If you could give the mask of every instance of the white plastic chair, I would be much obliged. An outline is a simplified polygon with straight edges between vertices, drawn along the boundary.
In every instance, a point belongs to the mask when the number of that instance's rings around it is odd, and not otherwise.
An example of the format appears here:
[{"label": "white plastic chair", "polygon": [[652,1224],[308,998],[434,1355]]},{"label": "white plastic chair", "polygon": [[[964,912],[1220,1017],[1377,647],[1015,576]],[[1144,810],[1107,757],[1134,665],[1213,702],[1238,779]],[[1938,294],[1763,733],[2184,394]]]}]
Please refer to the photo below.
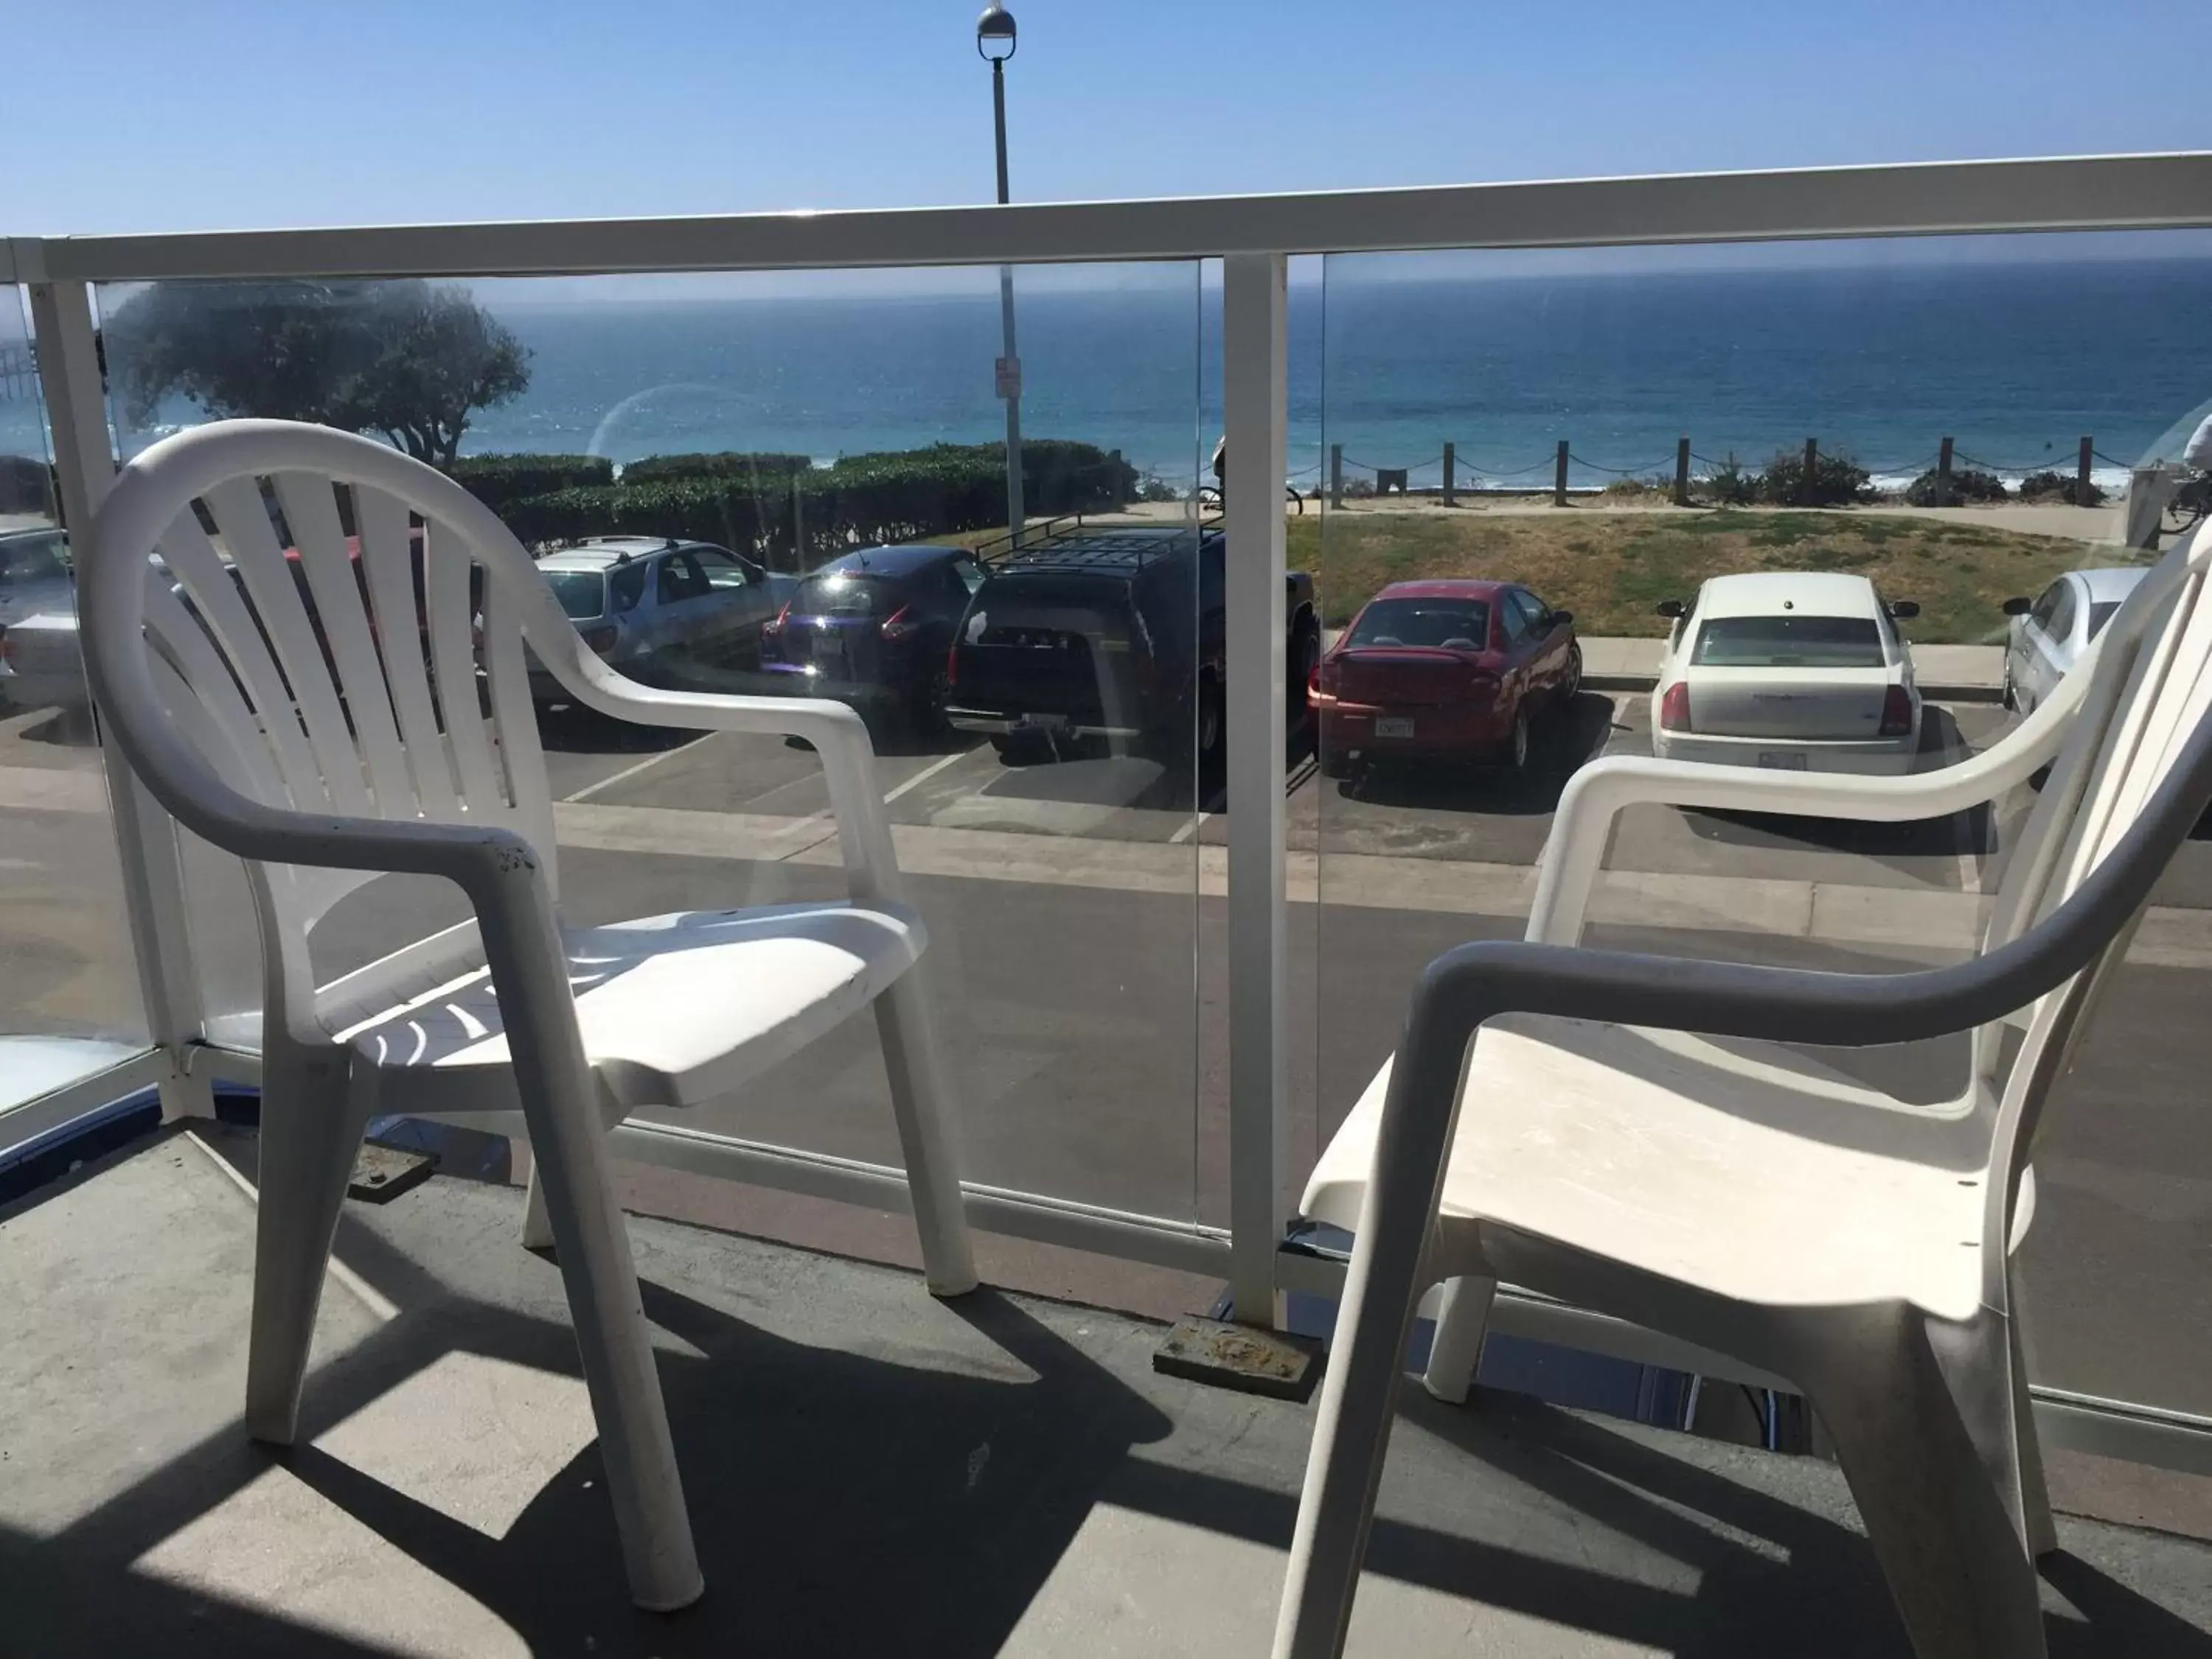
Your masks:
[{"label": "white plastic chair", "polygon": [[[523,548],[487,508],[439,472],[366,439],[290,422],[225,421],[166,439],[124,467],[82,542],[80,599],[88,672],[111,738],[170,814],[247,865],[265,959],[259,1203],[246,1421],[256,1439],[292,1441],[318,1299],[357,1142],[372,1115],[463,1115],[528,1138],[536,1157],[532,1204],[550,1226],[574,1321],[635,1601],[653,1610],[688,1605],[702,1588],[627,1238],[610,1182],[605,1129],[636,1108],[687,1105],[725,1094],[872,1000],[878,1021],[930,1289],[949,1297],[976,1285],[933,1024],[915,968],[927,935],[906,906],[862,723],[839,704],[651,690],[622,678],[586,648]],[[850,901],[669,915],[611,927],[569,928],[558,917],[553,817],[525,665],[524,641],[578,702],[611,716],[659,725],[800,734],[820,755],[837,821]],[[464,890],[475,918],[319,988],[311,966],[310,931],[340,896],[390,871],[445,877]],[[296,556],[279,544],[263,482],[281,509]],[[341,491],[358,531],[357,570],[341,527]],[[200,527],[193,503],[211,514],[228,558]]]},{"label": "white plastic chair", "polygon": [[[1449,1279],[1425,1382],[1440,1397],[1464,1400],[1500,1278],[1682,1338],[1794,1382],[1826,1425],[1915,1649],[1923,1658],[2022,1659],[2045,1650],[2033,1558],[2055,1547],[2012,1309],[2009,1259],[2033,1218],[2032,1145],[2039,1109],[2159,875],[2212,793],[2212,602],[2202,592],[2212,537],[2201,534],[2151,572],[2055,697],[1992,750],[1943,772],[1899,780],[1811,776],[1624,757],[1585,768],[1562,797],[1527,942],[1468,945],[1437,959],[1423,975],[1401,1045],[1326,1149],[1305,1193],[1303,1212],[1356,1233],[1276,1631],[1277,1659],[1340,1652],[1387,1443],[1401,1359],[1423,1290]],[[1962,811],[2021,783],[2057,758],[2003,878],[1981,955],[1943,970],[1884,975],[1819,973],[1572,949],[1613,816],[1635,801],[1900,822]],[[1974,1031],[1967,1085],[1947,1107],[1908,1106],[1779,1043],[1859,1047]],[[2000,1046],[2005,1024],[2025,1027],[2008,1066]]]}]

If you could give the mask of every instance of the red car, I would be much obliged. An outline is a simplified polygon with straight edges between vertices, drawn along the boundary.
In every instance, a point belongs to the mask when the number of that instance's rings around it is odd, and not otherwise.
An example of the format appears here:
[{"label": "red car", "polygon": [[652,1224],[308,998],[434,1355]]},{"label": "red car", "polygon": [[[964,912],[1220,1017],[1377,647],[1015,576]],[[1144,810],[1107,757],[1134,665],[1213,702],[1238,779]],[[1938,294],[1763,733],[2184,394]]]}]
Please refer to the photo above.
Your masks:
[{"label": "red car", "polygon": [[1569,611],[1553,610],[1526,589],[1509,583],[1465,579],[1392,583],[1367,603],[1328,651],[1309,682],[1308,698],[1319,723],[1320,765],[1325,775],[1346,778],[1372,764],[1404,761],[1503,763],[1517,771],[1528,764],[1533,722],[1549,709],[1564,707],[1580,689],[1583,659]]}]

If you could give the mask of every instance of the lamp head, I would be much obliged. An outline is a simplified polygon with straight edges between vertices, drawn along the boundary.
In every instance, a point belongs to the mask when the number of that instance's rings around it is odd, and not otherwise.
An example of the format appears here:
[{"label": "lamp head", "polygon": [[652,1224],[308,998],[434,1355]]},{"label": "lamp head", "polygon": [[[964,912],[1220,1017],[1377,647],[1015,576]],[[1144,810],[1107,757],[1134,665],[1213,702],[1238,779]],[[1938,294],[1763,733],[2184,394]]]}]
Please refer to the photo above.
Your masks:
[{"label": "lamp head", "polygon": [[994,1],[979,16],[976,26],[976,38],[979,54],[995,63],[1011,58],[1017,48],[1017,27],[1014,16]]}]

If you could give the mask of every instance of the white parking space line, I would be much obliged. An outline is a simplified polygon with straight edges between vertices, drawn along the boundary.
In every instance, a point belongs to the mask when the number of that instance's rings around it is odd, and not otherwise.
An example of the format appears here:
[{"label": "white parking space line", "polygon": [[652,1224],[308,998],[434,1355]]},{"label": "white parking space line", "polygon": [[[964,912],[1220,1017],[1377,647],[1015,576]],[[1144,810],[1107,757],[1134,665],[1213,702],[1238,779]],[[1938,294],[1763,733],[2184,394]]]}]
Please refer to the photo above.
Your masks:
[{"label": "white parking space line", "polygon": [[709,731],[675,746],[656,752],[633,764],[592,783],[562,799],[572,802],[584,800],[629,779],[715,735]]},{"label": "white parking space line", "polygon": [[1217,791],[1206,805],[1188,817],[1170,837],[1169,845],[1185,845],[1202,827],[1204,823],[1225,805],[1225,791]]},{"label": "white parking space line", "polygon": [[884,799],[887,805],[898,799],[933,776],[969,757],[974,750],[957,750],[943,757],[929,766],[914,775],[885,793]]}]

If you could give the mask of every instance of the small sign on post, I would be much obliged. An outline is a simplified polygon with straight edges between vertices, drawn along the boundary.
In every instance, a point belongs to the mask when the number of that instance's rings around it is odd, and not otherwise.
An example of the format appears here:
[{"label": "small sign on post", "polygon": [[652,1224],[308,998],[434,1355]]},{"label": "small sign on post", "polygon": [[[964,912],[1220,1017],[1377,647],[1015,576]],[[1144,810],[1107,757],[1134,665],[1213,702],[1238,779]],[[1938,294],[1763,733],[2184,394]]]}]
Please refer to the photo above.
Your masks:
[{"label": "small sign on post", "polygon": [[1000,356],[995,359],[996,396],[1002,401],[1017,401],[1021,394],[1021,369],[1018,357]]}]

